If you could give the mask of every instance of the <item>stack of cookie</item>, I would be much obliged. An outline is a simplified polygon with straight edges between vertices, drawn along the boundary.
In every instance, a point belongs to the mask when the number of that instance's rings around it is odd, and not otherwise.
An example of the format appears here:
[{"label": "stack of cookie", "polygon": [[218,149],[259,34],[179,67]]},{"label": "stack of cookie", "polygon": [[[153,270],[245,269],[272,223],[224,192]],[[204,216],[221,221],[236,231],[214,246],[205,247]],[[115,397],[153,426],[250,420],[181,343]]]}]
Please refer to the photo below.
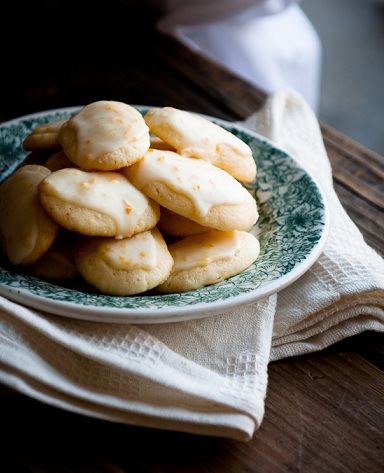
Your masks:
[{"label": "stack of cookie", "polygon": [[231,133],[204,117],[170,107],[152,109],[143,116],[135,107],[117,101],[98,101],[84,107],[69,119],[37,126],[23,142],[23,147],[30,153],[20,167],[0,185],[0,250],[10,263],[44,279],[81,278],[105,295],[128,296],[153,290],[159,293],[189,291],[224,280],[243,271],[258,258],[259,242],[249,231],[258,219],[256,201],[240,182],[251,182],[256,177],[256,166],[249,146]]}]

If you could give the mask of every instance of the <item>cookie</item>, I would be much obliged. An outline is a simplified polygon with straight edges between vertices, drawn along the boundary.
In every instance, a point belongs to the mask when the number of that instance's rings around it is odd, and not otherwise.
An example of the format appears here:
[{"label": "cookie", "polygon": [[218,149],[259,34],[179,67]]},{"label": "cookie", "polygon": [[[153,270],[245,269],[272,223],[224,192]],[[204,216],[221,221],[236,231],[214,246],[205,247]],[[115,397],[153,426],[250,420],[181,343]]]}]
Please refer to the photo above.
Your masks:
[{"label": "cookie", "polygon": [[150,140],[150,148],[152,148],[162,150],[168,150],[176,152],[175,148],[170,145],[156,136],[151,135]]},{"label": "cookie", "polygon": [[26,268],[31,274],[40,278],[49,280],[58,279],[66,280],[78,278],[80,276],[74,263],[73,256],[74,235],[69,232],[60,231],[57,238],[43,256],[34,263],[30,265]]},{"label": "cookie", "polygon": [[59,229],[58,224],[51,219],[44,209],[39,200],[38,186],[42,180],[51,173],[46,167],[35,164],[29,164],[16,169],[0,186],[0,248],[10,263],[14,265],[27,265],[33,263],[43,256],[56,239]]},{"label": "cookie", "polygon": [[203,226],[221,230],[248,230],[256,223],[258,216],[256,201],[242,184],[225,171],[203,160],[185,157],[171,151],[150,149],[140,161],[124,169],[124,172],[135,186],[162,206]]},{"label": "cookie", "polygon": [[53,172],[58,170],[70,167],[78,167],[67,158],[65,154],[62,150],[59,150],[48,158],[44,164],[45,166]]},{"label": "cookie", "polygon": [[59,131],[62,126],[67,120],[63,118],[63,120],[54,121],[50,123],[39,125],[33,129],[32,133],[25,138],[22,145],[26,151],[31,151],[50,150],[61,147],[60,146],[58,135],[59,135]]},{"label": "cookie", "polygon": [[202,234],[186,237],[174,243],[169,244],[168,248],[174,261],[174,265],[171,274],[166,281],[158,286],[156,290],[162,293],[184,292],[197,289],[220,282],[238,274],[246,269],[256,261],[260,251],[259,241],[251,233],[240,231],[221,232],[214,230]]},{"label": "cookie", "polygon": [[151,132],[174,148],[181,155],[188,157],[203,159],[226,171],[241,182],[250,182],[256,178],[256,164],[251,149],[246,143],[224,128],[199,115],[171,107],[150,109],[143,117]]},{"label": "cookie", "polygon": [[89,172],[74,168],[66,168],[51,173],[39,186],[39,195],[41,203],[52,219],[65,229],[91,236],[109,236],[117,238],[128,237],[140,232],[153,228],[156,224],[160,217],[159,205],[131,184],[124,174],[120,172]]},{"label": "cookie", "polygon": [[166,244],[159,230],[156,228],[121,240],[111,238],[81,237],[75,248],[74,256],[77,269],[87,282],[104,294],[118,296],[128,296],[145,292],[154,288],[166,280],[170,273],[173,265],[173,261]]},{"label": "cookie", "polygon": [[160,207],[160,218],[157,226],[163,235],[174,238],[181,238],[187,236],[205,232],[212,230],[211,228],[203,226],[187,218],[173,212],[163,207]]},{"label": "cookie", "polygon": [[98,101],[85,106],[62,126],[59,133],[59,141],[67,157],[82,169],[87,170],[98,170],[107,171],[116,170],[134,163],[143,156],[150,146],[149,130],[140,112],[135,108],[125,103],[114,101]]}]

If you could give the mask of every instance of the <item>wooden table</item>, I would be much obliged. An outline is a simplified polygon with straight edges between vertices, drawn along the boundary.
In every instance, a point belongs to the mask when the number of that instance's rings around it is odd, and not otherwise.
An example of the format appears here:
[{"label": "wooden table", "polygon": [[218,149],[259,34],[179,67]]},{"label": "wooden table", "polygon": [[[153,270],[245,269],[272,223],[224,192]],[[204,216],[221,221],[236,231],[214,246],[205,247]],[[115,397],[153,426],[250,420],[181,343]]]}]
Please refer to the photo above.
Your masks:
[{"label": "wooden table", "polygon": [[[1,387],[0,417],[3,436],[1,443],[0,470],[5,472],[141,472],[188,473],[303,472],[378,473],[384,471],[384,372],[383,335],[367,332],[337,344],[322,352],[270,363],[265,419],[251,441],[244,443],[222,439],[115,424],[78,415],[53,408]],[[261,106],[265,98],[263,92],[193,54],[168,38],[158,36],[146,25],[142,25],[142,39],[127,32],[126,17],[117,15],[111,28],[101,32],[89,25],[86,31],[94,36],[90,38],[79,28],[81,21],[58,32],[41,18],[28,26],[24,40],[28,41],[30,31],[35,39],[29,50],[22,50],[19,64],[9,66],[3,75],[0,96],[0,120],[6,120],[29,113],[55,108],[86,104],[96,100],[111,99],[139,105],[169,105],[218,117],[231,121],[245,118]],[[371,246],[384,256],[384,159],[328,126],[320,124],[333,169],[335,188],[345,208]],[[6,54],[15,59],[15,51]],[[8,459],[8,470],[4,462]]]}]

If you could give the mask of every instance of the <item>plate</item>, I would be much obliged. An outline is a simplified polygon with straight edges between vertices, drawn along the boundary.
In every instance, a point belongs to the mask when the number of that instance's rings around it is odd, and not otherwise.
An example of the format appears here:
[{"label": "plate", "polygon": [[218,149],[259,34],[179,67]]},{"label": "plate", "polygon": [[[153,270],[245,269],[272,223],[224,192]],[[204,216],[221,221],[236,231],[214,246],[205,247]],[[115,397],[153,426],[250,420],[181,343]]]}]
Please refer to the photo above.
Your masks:
[{"label": "plate", "polygon": [[[255,263],[243,272],[222,282],[196,290],[174,294],[147,294],[125,297],[108,296],[65,287],[44,281],[32,276],[0,266],[0,294],[11,300],[57,315],[88,321],[139,324],[174,322],[201,318],[226,312],[234,308],[261,300],[285,288],[306,272],[319,256],[325,244],[329,227],[329,213],[324,195],[315,179],[290,156],[259,135],[239,125],[203,115],[234,134],[251,146],[257,166],[257,176],[254,182],[245,185],[256,199],[260,216],[257,223],[251,231],[260,240],[260,254]],[[23,139],[39,124],[66,118],[77,112],[82,107],[74,107],[47,111],[22,117],[0,125],[0,181],[4,180],[22,161],[27,154],[22,148]],[[152,107],[133,105],[143,114]]]}]

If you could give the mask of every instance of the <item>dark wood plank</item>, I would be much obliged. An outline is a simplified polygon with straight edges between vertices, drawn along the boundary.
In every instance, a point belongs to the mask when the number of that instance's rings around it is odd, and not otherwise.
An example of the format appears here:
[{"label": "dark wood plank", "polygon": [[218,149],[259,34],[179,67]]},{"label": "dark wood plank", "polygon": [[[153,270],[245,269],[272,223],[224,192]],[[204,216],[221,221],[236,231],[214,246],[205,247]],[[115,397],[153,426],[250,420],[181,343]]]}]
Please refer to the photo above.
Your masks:
[{"label": "dark wood plank", "polygon": [[334,178],[337,182],[379,209],[384,211],[384,158],[356,143],[334,130],[322,124],[322,130],[328,154],[331,160]]},{"label": "dark wood plank", "polygon": [[[340,352],[302,357],[292,360],[286,360],[270,366],[270,372],[274,374],[274,383],[270,384],[267,399],[267,413],[265,422],[257,435],[262,435],[264,429],[268,429],[269,423],[273,423],[274,431],[278,429],[285,440],[284,446],[287,450],[283,457],[292,459],[288,471],[327,471],[338,472],[379,471],[384,464],[376,455],[382,447],[384,418],[384,377],[383,372],[352,352]],[[275,450],[280,446],[275,443]]]}]

